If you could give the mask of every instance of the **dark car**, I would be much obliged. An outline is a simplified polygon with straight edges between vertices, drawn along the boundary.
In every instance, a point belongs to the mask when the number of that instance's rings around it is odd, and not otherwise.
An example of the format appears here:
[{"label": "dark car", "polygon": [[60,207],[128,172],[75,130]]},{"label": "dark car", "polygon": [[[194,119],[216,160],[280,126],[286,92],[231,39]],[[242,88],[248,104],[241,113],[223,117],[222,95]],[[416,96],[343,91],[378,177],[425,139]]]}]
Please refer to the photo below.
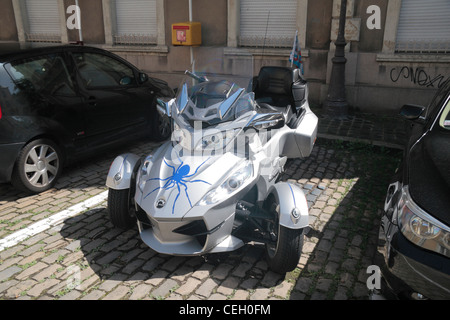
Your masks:
[{"label": "dark car", "polygon": [[427,108],[415,105],[404,105],[400,113],[408,119],[409,138],[401,164],[388,189],[381,225],[380,237],[384,244],[379,250],[385,258],[380,263],[383,280],[382,291],[386,297],[395,298],[430,299],[450,299],[450,81],[447,81],[440,89]]},{"label": "dark car", "polygon": [[146,135],[155,140],[164,140],[170,136],[170,123],[156,112],[156,98],[161,97],[173,97],[174,93],[165,82],[148,76],[120,57],[102,49],[83,46],[68,45],[27,50],[0,55],[0,183],[11,182],[17,188],[35,193],[45,191],[54,185],[63,167],[80,158],[92,155],[116,144]]}]

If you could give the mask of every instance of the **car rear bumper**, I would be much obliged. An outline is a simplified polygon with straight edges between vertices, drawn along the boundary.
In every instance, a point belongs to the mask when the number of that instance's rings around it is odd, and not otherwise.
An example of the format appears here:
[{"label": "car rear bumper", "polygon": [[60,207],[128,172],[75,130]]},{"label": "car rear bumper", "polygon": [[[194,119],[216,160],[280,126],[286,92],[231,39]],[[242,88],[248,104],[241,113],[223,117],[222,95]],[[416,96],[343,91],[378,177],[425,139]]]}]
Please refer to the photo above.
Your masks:
[{"label": "car rear bumper", "polygon": [[450,259],[438,254],[423,249],[412,243],[403,236],[396,225],[392,224],[386,217],[383,217],[380,229],[380,233],[378,250],[376,262],[380,266],[383,278],[382,285],[382,292],[387,297],[393,297],[407,299],[426,299],[446,300],[450,299]]},{"label": "car rear bumper", "polygon": [[0,183],[10,182],[12,173],[14,166],[15,162],[20,151],[26,143],[12,143],[10,144],[0,144]]}]

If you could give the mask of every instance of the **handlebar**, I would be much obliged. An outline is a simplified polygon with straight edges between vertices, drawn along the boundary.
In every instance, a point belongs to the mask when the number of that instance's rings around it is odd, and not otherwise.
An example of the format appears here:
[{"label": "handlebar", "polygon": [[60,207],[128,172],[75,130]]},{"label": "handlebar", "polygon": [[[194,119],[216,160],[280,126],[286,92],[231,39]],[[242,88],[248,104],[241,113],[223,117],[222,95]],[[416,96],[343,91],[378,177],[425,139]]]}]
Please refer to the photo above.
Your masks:
[{"label": "handlebar", "polygon": [[189,71],[190,70],[186,70],[185,73],[185,74],[198,81],[201,83],[203,82],[207,82],[209,81],[206,77],[202,76],[198,76],[198,75],[194,73]]}]

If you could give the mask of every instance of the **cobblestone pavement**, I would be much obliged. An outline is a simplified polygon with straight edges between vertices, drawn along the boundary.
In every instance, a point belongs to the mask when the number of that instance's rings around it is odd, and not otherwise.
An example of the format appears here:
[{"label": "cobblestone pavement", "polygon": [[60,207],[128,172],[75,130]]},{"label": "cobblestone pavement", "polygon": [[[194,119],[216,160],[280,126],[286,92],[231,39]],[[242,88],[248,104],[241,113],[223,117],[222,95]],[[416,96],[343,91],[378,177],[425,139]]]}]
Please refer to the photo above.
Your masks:
[{"label": "cobblestone pavement", "polygon": [[[126,231],[114,228],[109,221],[105,201],[28,238],[17,244],[0,251],[0,299],[89,300],[147,299],[238,300],[291,299],[295,300],[350,299],[368,299],[366,268],[371,265],[376,246],[379,222],[386,187],[400,157],[400,151],[389,150],[356,143],[350,144],[319,140],[310,158],[288,161],[283,179],[300,184],[306,192],[310,210],[310,226],[306,233],[302,256],[295,271],[281,275],[270,271],[264,259],[264,248],[257,244],[247,245],[235,252],[207,257],[175,257],[156,253],[141,242],[136,228]],[[106,191],[105,180],[109,165],[117,154],[129,151],[144,155],[158,144],[142,141],[86,161],[66,169],[56,187],[44,193],[31,196],[18,192],[9,185],[0,185],[0,240],[55,214]]]},{"label": "cobblestone pavement", "polygon": [[405,128],[405,120],[399,115],[386,115],[363,113],[349,110],[348,114],[344,117],[338,118],[328,114],[321,108],[314,107],[313,111],[320,118],[318,133],[319,138],[338,139],[345,141],[362,142],[369,144],[398,149],[403,149],[406,142],[407,136]]}]

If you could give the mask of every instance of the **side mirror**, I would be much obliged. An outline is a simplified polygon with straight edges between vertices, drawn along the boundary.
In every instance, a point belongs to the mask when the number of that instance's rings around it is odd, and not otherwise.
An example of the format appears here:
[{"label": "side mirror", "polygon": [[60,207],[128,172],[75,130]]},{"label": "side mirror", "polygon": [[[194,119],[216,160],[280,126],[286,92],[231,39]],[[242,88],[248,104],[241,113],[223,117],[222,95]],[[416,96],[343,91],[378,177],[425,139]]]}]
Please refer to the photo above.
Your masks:
[{"label": "side mirror", "polygon": [[166,116],[171,117],[171,106],[173,102],[176,99],[173,99],[169,101],[165,101],[159,98],[157,98],[156,102],[157,100],[156,106],[157,110],[162,116]]},{"label": "side mirror", "polygon": [[240,88],[230,97],[223,102],[220,106],[218,112],[219,110],[219,116],[221,120],[223,120],[225,116],[244,91],[244,89],[242,88]]},{"label": "side mirror", "polygon": [[268,113],[256,114],[249,122],[246,126],[246,128],[253,128],[257,130],[257,131],[262,130],[277,129],[283,127],[285,124],[285,119],[282,113],[279,113],[276,112],[272,113]]},{"label": "side mirror", "polygon": [[177,105],[178,109],[178,113],[182,113],[185,109],[187,106],[189,102],[189,97],[187,85],[188,84],[184,83],[181,89],[181,91],[179,99],[179,105]]},{"label": "side mirror", "polygon": [[148,81],[149,79],[148,75],[146,73],[140,72],[139,75],[139,83],[142,84]]},{"label": "side mirror", "polygon": [[121,78],[119,84],[122,86],[130,85],[132,83],[132,79],[130,78],[131,77],[125,76]]},{"label": "side mirror", "polygon": [[400,111],[400,115],[404,117],[405,119],[410,120],[417,120],[422,115],[425,110],[425,107],[417,105],[407,104],[402,107]]}]

